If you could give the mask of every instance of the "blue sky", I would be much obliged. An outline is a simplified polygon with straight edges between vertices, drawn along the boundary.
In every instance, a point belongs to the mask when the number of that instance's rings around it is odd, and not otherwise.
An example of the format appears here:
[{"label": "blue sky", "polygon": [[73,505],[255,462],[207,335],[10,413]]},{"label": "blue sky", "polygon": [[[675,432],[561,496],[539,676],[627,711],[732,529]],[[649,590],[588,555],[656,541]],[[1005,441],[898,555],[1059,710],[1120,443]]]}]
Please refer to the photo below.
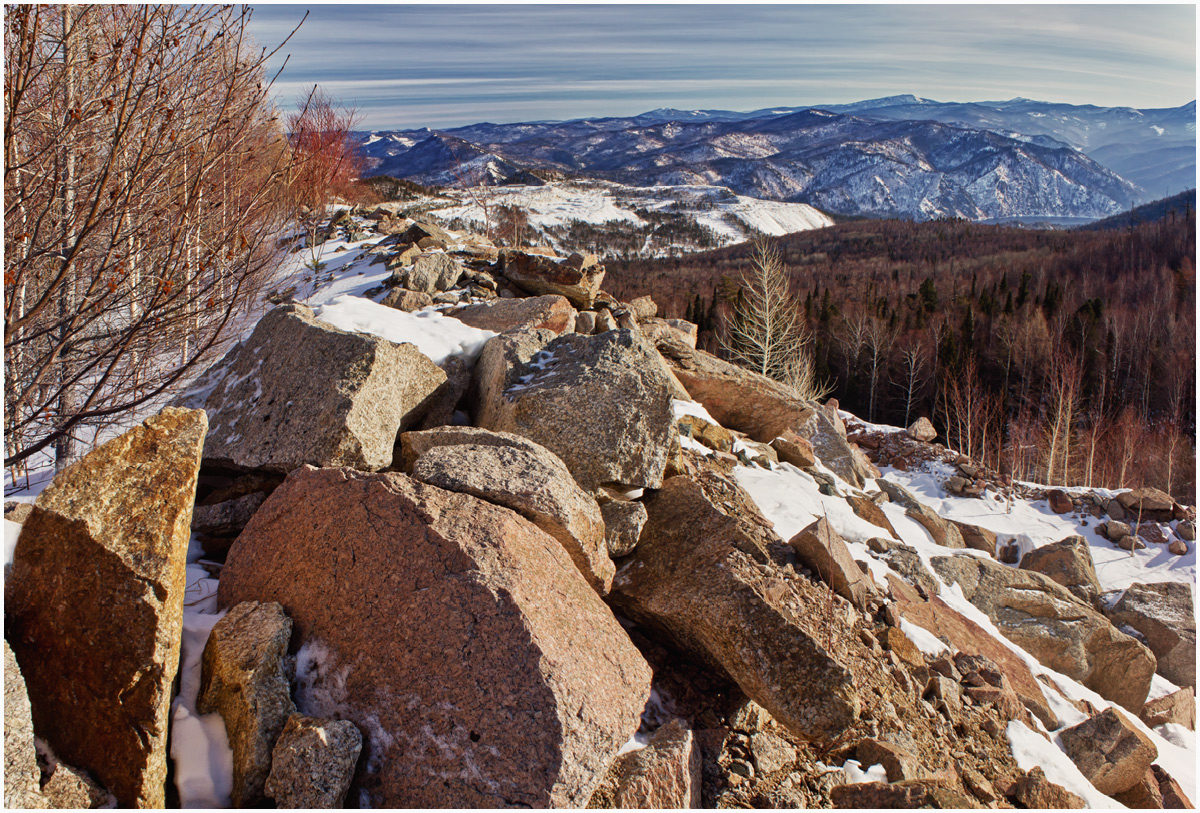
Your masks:
[{"label": "blue sky", "polygon": [[951,102],[1021,97],[1082,104],[1168,107],[1196,98],[1196,11],[1194,5],[942,5],[938,6],[852,5],[507,5],[257,5],[251,29],[262,45],[276,45],[309,9],[309,18],[282,52],[291,56],[275,90],[283,108],[315,82],[360,111],[363,128],[446,127],[483,121],[504,122],[634,114],[658,107],[748,110],[764,107],[846,102],[904,92]]}]

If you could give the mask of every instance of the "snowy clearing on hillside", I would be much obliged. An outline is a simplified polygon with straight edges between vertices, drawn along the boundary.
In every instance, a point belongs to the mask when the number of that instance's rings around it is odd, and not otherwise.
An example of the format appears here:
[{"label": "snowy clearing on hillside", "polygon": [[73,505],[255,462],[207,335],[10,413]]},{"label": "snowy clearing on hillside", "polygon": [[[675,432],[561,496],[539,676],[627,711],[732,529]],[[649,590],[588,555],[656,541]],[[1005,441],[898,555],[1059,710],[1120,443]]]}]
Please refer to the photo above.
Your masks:
[{"label": "snowy clearing on hillside", "polygon": [[[717,247],[747,240],[759,233],[776,236],[834,225],[831,218],[807,204],[758,199],[735,194],[728,187],[693,185],[638,187],[600,181],[575,181],[533,186],[502,186],[486,190],[487,205],[491,211],[500,206],[518,207],[528,214],[529,226],[534,234],[559,249],[568,250],[551,231],[566,229],[577,223],[602,228],[651,228],[656,217],[680,217],[696,225],[707,235],[711,244],[696,244],[693,249]],[[450,190],[461,202],[457,205],[432,209],[429,214],[444,222],[456,221],[481,227],[485,221],[483,205],[469,193]],[[648,239],[639,256],[660,256],[669,253],[669,247],[655,244]],[[676,240],[674,246],[678,250],[684,241]]]}]

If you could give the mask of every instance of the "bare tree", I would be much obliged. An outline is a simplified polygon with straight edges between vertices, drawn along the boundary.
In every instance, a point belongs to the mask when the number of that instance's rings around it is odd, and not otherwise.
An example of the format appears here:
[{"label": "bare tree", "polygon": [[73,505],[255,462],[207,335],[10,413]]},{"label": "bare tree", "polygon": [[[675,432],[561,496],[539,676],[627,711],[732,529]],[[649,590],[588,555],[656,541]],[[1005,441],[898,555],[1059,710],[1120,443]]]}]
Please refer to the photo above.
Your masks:
[{"label": "bare tree", "polygon": [[927,352],[918,338],[900,350],[900,376],[895,381],[900,390],[904,405],[904,425],[909,426],[914,405],[923,392],[927,380],[929,361]]},{"label": "bare tree", "polygon": [[6,466],[54,449],[59,466],[69,461],[79,436],[161,397],[219,350],[232,321],[249,306],[274,267],[275,241],[286,212],[283,196],[288,151],[272,105],[263,66],[270,55],[252,45],[247,33],[250,11],[229,6],[7,6],[5,34],[5,422]]},{"label": "bare tree", "polygon": [[730,358],[764,375],[792,386],[802,398],[817,400],[828,396],[828,386],[816,380],[808,347],[813,337],[800,316],[800,304],[790,290],[788,276],[778,251],[768,240],[755,241],[751,265],[741,276],[720,338],[722,347]]},{"label": "bare tree", "polygon": [[1049,485],[1055,482],[1056,472],[1061,472],[1058,477],[1059,484],[1068,486],[1070,479],[1072,445],[1078,416],[1081,375],[1081,367],[1077,358],[1065,352],[1059,352],[1054,355],[1049,376],[1049,404],[1045,428],[1045,465],[1046,481]]}]

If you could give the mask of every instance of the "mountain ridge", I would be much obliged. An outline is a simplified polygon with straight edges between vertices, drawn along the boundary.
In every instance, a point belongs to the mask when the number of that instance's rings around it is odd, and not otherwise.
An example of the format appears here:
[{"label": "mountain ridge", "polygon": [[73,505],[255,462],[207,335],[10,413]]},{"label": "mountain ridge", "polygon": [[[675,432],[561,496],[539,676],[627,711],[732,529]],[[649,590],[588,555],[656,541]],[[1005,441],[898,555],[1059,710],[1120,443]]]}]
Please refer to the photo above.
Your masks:
[{"label": "mountain ridge", "polygon": [[[534,169],[634,185],[722,185],[746,196],[805,203],[838,215],[923,218],[962,217],[976,220],[1033,217],[1098,218],[1115,215],[1149,196],[1146,189],[1194,176],[1194,156],[1183,145],[1194,138],[1194,104],[1156,110],[1061,105],[1015,98],[1005,102],[945,103],[907,94],[840,105],[765,108],[748,112],[662,108],[633,116],[499,124],[485,122],[442,130],[407,130],[357,134],[373,174],[386,174],[434,184],[461,184],[467,162],[489,165],[490,180],[500,184]],[[1112,168],[1114,162],[1142,181],[1142,186]],[[1111,124],[1111,135],[1097,136]]]}]

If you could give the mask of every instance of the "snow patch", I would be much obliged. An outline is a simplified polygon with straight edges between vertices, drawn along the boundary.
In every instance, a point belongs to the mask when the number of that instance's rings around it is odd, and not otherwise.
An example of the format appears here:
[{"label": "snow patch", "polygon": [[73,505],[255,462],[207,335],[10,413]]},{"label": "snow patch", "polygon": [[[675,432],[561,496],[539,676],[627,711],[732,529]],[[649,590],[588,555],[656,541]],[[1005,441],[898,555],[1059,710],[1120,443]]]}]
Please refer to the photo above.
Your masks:
[{"label": "snow patch", "polygon": [[460,356],[469,363],[474,363],[488,340],[497,335],[492,331],[478,329],[433,310],[424,310],[408,313],[356,296],[345,294],[315,308],[317,318],[343,330],[372,334],[396,343],[411,343],[436,364],[441,365],[452,356]]}]

